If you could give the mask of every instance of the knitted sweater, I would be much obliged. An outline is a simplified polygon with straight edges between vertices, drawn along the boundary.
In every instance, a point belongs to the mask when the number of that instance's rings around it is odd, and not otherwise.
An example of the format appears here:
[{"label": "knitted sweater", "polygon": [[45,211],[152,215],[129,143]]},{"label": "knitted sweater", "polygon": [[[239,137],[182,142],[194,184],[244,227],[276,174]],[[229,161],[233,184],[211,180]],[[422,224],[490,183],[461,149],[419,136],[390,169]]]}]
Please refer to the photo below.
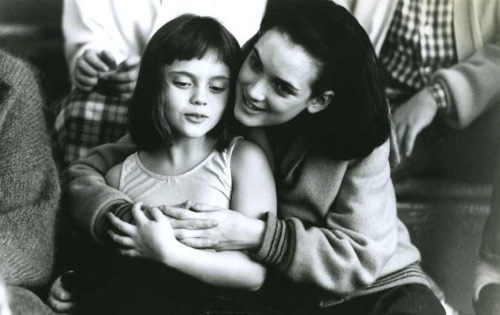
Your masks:
[{"label": "knitted sweater", "polygon": [[[0,50],[0,274],[10,290],[11,302],[15,313],[47,313],[41,309],[45,306],[39,301],[35,295],[24,289],[37,290],[46,288],[50,279],[54,257],[54,224],[60,196],[60,189],[57,171],[53,159],[44,116],[42,110],[43,101],[33,71],[22,61]],[[37,305],[36,310],[24,308],[28,305]]]}]

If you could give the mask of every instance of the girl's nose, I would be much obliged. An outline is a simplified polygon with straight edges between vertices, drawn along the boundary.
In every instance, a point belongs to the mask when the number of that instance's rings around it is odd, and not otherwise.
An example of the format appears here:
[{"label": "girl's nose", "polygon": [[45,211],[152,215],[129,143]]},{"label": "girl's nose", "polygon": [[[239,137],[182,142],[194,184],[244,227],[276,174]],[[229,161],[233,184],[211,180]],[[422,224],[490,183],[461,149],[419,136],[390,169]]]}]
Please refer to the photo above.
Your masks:
[{"label": "girl's nose", "polygon": [[253,82],[249,83],[246,87],[246,94],[249,99],[250,100],[256,102],[261,102],[265,100],[266,83],[262,80],[256,80]]},{"label": "girl's nose", "polygon": [[196,89],[191,98],[191,103],[195,105],[207,105],[208,101],[207,100],[207,95],[203,88],[198,88],[199,89]]}]

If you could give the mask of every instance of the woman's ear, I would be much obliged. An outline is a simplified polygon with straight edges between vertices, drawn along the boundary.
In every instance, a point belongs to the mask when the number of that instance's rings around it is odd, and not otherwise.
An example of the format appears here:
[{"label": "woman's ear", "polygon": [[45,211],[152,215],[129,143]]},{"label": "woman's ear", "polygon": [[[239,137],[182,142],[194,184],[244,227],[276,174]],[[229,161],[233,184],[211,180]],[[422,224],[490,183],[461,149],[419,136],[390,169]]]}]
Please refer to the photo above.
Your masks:
[{"label": "woman's ear", "polygon": [[321,94],[314,98],[314,99],[310,100],[310,104],[308,105],[307,109],[309,113],[314,114],[319,112],[327,108],[327,107],[330,103],[334,95],[334,91],[326,91]]}]

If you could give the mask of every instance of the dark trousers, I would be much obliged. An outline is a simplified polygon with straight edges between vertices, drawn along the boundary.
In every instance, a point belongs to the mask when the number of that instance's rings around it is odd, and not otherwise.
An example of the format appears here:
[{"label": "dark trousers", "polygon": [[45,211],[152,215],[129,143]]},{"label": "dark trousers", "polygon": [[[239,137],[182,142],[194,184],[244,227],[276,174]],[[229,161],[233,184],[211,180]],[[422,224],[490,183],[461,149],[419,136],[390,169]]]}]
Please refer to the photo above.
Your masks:
[{"label": "dark trousers", "polygon": [[339,304],[324,308],[316,307],[312,307],[296,308],[282,314],[292,314],[297,315],[301,314],[322,315],[349,315],[353,314],[370,315],[445,315],[445,311],[441,304],[429,288],[420,284],[409,284],[396,287],[365,296],[357,297],[343,302]]}]

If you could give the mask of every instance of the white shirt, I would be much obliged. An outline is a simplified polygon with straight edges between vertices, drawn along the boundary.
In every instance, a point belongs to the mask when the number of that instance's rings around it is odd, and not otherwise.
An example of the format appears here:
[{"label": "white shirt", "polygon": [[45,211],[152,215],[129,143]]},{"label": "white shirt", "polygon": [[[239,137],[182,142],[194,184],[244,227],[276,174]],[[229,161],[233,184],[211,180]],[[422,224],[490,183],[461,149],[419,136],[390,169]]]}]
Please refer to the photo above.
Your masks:
[{"label": "white shirt", "polygon": [[257,32],[268,0],[64,0],[62,27],[65,39],[66,57],[72,75],[76,59],[86,50],[90,48],[100,51],[105,49],[111,52],[118,63],[132,56],[141,56],[147,42],[157,29],[175,17],[187,13],[214,17],[226,27],[236,38],[241,45]]}]

